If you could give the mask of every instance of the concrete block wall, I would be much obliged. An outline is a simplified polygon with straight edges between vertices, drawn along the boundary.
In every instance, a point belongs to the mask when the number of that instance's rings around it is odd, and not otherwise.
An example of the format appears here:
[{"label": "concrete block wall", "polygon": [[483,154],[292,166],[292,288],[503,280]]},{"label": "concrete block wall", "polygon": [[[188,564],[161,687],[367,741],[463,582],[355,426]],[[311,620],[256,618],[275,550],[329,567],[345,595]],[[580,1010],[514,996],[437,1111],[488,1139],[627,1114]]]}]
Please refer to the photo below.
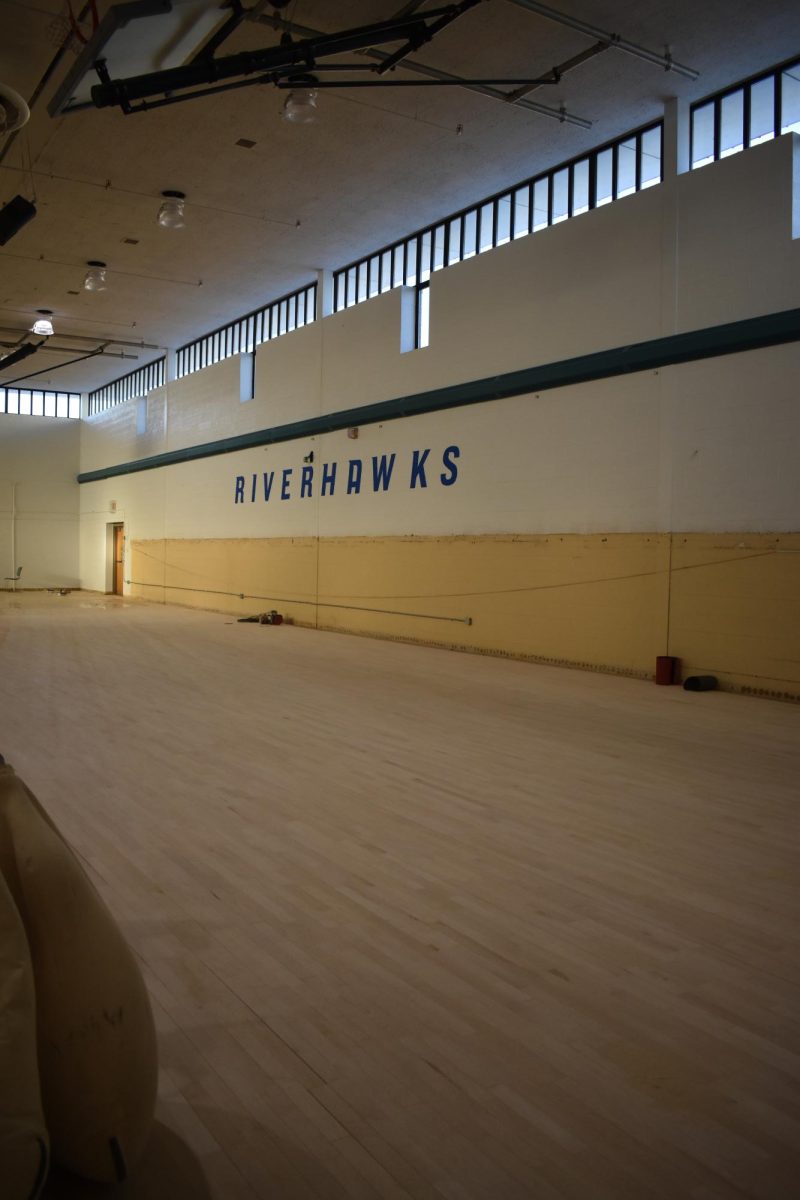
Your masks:
[{"label": "concrete block wall", "polygon": [[80,500],[77,479],[80,451],[80,428],[77,420],[2,414],[0,418],[0,581],[0,587],[9,587],[5,579],[22,566],[21,588],[79,587],[79,524]]}]

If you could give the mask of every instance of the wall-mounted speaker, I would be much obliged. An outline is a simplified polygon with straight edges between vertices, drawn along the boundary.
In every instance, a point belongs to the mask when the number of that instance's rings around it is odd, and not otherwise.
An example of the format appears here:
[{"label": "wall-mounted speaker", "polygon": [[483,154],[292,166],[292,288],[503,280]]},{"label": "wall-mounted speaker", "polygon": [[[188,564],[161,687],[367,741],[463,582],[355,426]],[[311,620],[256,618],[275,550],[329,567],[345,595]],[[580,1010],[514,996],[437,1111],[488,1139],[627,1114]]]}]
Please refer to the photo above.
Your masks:
[{"label": "wall-mounted speaker", "polygon": [[4,245],[26,224],[36,215],[36,208],[34,204],[18,194],[0,210],[0,246]]}]

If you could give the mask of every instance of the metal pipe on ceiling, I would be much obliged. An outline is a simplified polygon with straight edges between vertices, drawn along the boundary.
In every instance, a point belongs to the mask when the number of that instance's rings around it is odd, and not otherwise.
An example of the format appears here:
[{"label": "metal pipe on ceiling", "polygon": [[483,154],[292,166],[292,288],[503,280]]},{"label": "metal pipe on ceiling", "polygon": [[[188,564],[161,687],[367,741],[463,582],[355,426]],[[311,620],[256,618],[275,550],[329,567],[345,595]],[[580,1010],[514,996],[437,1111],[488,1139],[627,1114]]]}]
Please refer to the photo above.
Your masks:
[{"label": "metal pipe on ceiling", "polygon": [[576,30],[590,37],[604,41],[611,47],[619,49],[631,55],[695,81],[699,75],[698,71],[674,61],[671,56],[657,53],[621,37],[617,34],[607,32],[579,19],[551,8],[535,0],[510,0],[508,1],[528,11]]},{"label": "metal pipe on ceiling", "polygon": [[[142,111],[211,93],[248,85],[248,81],[227,83],[180,95],[176,91],[214,83],[238,75],[251,76],[265,70],[272,74],[251,81],[255,83],[272,82],[305,64],[312,64],[319,55],[332,56],[350,50],[390,66],[397,62],[397,52],[382,52],[374,49],[375,42],[390,42],[401,37],[406,29],[410,32],[409,44],[427,40],[438,30],[440,22],[428,27],[426,22],[440,16],[452,17],[450,9],[433,9],[416,18],[397,19],[331,34],[305,28],[277,17],[261,14],[255,19],[276,29],[299,34],[307,40],[300,43],[284,43],[258,51],[243,52],[226,58],[191,62],[183,66],[121,80],[111,79],[104,63],[99,60],[95,65],[101,82],[91,88],[92,102],[97,107],[119,106],[126,113]],[[457,85],[507,103],[509,95],[492,87],[463,81],[460,77],[405,59],[399,64],[405,69],[440,82]],[[555,109],[518,97],[513,103],[542,115],[586,129],[591,128],[591,122],[568,113],[565,108]],[[480,0],[464,0],[454,8],[456,17]],[[147,99],[161,93],[164,98],[155,100]],[[134,108],[131,101],[141,102]]]},{"label": "metal pipe on ceiling", "polygon": [[[75,352],[76,347],[64,346],[56,346],[44,343],[40,345],[37,349],[60,354],[70,354]],[[100,356],[118,359],[138,361],[139,356],[122,352],[113,352],[102,348],[100,351]],[[0,346],[5,347],[14,348],[19,344],[0,341]],[[0,359],[0,369],[7,365],[4,359]],[[21,348],[23,348],[31,343],[23,343]]]},{"label": "metal pipe on ceiling", "polygon": [[[58,336],[63,339],[74,341],[89,342],[97,344],[123,346],[135,349],[145,349],[162,350],[166,347],[139,341],[124,340],[110,335],[98,335],[94,336],[78,335],[65,331],[60,331]],[[0,325],[0,330],[7,332],[22,334],[29,334],[29,329],[12,326]]]},{"label": "metal pipe on ceiling", "polygon": [[[401,65],[401,69],[426,76],[433,79],[445,80],[504,103],[510,102],[508,94],[498,89],[487,86],[465,83],[459,77],[415,61],[411,59],[405,59]],[[592,121],[574,115],[563,109],[558,109],[537,103],[526,98],[514,100],[515,107],[520,107],[563,123],[586,129],[592,128]],[[320,31],[294,23],[270,14],[260,13],[253,18],[257,23],[265,24],[277,31],[293,33],[307,37],[320,35]],[[390,54],[374,49],[364,49],[356,52],[381,62],[388,58]]]},{"label": "metal pipe on ceiling", "polygon": [[[406,59],[401,68],[442,81],[459,84],[467,89],[506,103],[511,102],[507,93],[489,86],[463,83],[459,77]],[[565,109],[555,109],[524,98],[513,101],[515,107],[521,107],[555,119],[562,123],[588,129],[592,127],[592,121],[571,114]],[[367,51],[369,57],[382,58],[384,53],[377,51]]]},{"label": "metal pipe on ceiling", "polygon": [[104,60],[98,60],[94,65],[101,82],[91,88],[92,103],[98,108],[119,106],[124,112],[129,111],[132,102],[182,89],[217,83],[232,78],[266,72],[285,74],[305,69],[319,57],[328,57],[369,47],[378,43],[390,43],[403,39],[427,36],[427,22],[441,10],[433,10],[418,18],[412,16],[402,21],[379,22],[333,33],[317,34],[300,43],[282,42],[278,45],[202,61],[193,60],[184,65],[120,79],[111,79]]},{"label": "metal pipe on ceiling", "polygon": [[399,64],[412,52],[428,42],[439,32],[471,8],[482,2],[482,0],[462,0],[459,4],[452,7],[451,11],[444,14],[433,24],[418,35],[413,35],[407,42],[396,51],[390,54],[378,70],[378,74],[382,74]]},{"label": "metal pipe on ceiling", "polygon": [[98,349],[81,355],[76,358],[63,363],[21,376],[9,381],[4,382],[1,386],[6,387],[16,386],[19,383],[29,379],[34,378],[40,375],[50,373],[86,360],[90,358],[102,355],[102,350]]},{"label": "metal pipe on ceiling", "polygon": [[[531,89],[546,85],[556,85],[560,80],[551,74],[538,78],[490,80],[492,81],[464,79],[419,81],[415,80],[368,80],[362,79],[345,81],[315,79],[313,86],[315,90],[328,89],[401,87],[437,87],[492,84],[498,83],[509,86],[523,86]],[[297,88],[297,83],[290,80],[280,80],[274,85],[280,90],[293,90]]]},{"label": "metal pipe on ceiling", "polygon": [[[610,49],[607,43],[598,41],[580,53],[553,68],[552,73],[554,77],[553,82],[559,82],[563,75],[588,61],[599,54]],[[515,103],[543,85],[538,82],[520,87],[508,95],[508,103]],[[550,81],[544,79],[545,83]]]},{"label": "metal pipe on ceiling", "polygon": [[[28,343],[12,348],[11,352],[0,359],[0,371],[4,370],[32,355],[42,348],[42,343],[37,344],[33,343]],[[0,384],[1,387],[6,385]]]}]

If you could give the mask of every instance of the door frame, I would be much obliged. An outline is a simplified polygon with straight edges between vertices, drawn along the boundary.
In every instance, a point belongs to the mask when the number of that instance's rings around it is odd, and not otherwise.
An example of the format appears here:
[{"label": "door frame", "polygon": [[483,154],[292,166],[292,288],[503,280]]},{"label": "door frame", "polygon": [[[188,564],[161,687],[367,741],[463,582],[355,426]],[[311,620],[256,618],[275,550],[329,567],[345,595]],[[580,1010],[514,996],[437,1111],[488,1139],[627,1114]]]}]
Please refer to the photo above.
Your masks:
[{"label": "door frame", "polygon": [[[124,594],[124,568],[125,546],[125,526],[123,521],[107,522],[106,529],[106,584],[105,589],[107,595]],[[122,590],[118,593],[115,592],[115,533],[116,529],[121,529],[123,563],[121,585]]]}]

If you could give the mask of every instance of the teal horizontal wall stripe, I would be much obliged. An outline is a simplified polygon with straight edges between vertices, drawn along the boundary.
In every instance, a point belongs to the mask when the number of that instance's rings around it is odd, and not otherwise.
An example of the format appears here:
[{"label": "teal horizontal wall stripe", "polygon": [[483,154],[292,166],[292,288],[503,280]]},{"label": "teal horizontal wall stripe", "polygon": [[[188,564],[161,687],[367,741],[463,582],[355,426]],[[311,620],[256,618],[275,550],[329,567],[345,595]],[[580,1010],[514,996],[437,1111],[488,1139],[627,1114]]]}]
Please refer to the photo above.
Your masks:
[{"label": "teal horizontal wall stripe", "polygon": [[800,340],[800,308],[660,338],[465,383],[344,410],[168,452],[79,474],[78,483],[86,483],[262,446],[338,431],[346,428],[430,413],[627,374],[777,345]]}]

